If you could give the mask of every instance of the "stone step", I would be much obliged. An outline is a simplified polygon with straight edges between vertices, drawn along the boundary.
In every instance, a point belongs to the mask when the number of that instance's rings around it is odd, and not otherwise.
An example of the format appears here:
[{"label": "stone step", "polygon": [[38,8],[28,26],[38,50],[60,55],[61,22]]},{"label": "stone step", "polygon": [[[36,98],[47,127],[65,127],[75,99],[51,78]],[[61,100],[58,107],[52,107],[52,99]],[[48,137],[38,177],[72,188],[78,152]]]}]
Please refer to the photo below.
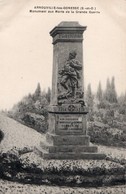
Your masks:
[{"label": "stone step", "polygon": [[55,145],[86,145],[88,146],[90,142],[90,137],[86,135],[56,135],[48,133],[47,132],[46,138],[48,143]]},{"label": "stone step", "polygon": [[74,153],[70,152],[64,153],[65,152],[50,153],[47,151],[39,147],[37,147],[35,151],[38,155],[44,159],[53,159],[66,160],[70,160],[68,159],[72,160],[83,159],[90,160],[88,159],[95,160],[100,160],[105,159],[106,155],[105,157],[105,154],[99,153],[95,153],[79,152],[78,153],[72,152]]},{"label": "stone step", "polygon": [[56,146],[51,145],[46,142],[40,142],[40,147],[45,150],[49,152],[50,153],[65,152],[65,153],[68,152],[76,152],[74,153],[81,152],[89,152],[96,153],[98,150],[97,146],[92,146],[76,145],[66,145],[68,146],[64,145],[60,145]]}]

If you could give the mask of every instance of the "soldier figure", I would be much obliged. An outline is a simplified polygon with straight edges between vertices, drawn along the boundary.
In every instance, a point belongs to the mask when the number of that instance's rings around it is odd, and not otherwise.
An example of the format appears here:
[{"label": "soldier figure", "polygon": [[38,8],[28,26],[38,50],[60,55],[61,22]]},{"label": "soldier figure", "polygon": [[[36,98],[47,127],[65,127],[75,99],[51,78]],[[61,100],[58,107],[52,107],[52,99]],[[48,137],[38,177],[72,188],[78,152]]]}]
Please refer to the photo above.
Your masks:
[{"label": "soldier figure", "polygon": [[63,70],[59,71],[60,76],[61,74],[61,79],[60,83],[67,91],[65,98],[66,97],[74,97],[75,95],[75,89],[78,88],[78,80],[80,77],[79,71],[82,69],[82,66],[79,61],[75,59],[77,54],[75,51],[73,51],[69,53],[69,57],[64,66]]}]

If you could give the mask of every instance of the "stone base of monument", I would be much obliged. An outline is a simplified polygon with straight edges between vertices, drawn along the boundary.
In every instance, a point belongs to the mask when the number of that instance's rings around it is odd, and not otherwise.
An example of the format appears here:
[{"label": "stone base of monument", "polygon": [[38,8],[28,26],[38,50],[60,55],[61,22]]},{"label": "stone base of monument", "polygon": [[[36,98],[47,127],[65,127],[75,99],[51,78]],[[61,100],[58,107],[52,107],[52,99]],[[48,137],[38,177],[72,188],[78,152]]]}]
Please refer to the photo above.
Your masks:
[{"label": "stone base of monument", "polygon": [[90,140],[89,136],[85,135],[56,135],[48,133],[47,133],[45,142],[40,142],[40,146],[36,148],[36,152],[44,159],[104,159],[106,154],[98,153],[98,149],[97,146],[91,146],[90,144]]},{"label": "stone base of monument", "polygon": [[97,146],[94,146],[90,145],[90,138],[87,134],[87,128],[86,123],[87,125],[86,119],[87,109],[85,106],[81,106],[81,104],[65,104],[61,106],[50,106],[49,109],[49,131],[46,135],[46,137],[45,141],[41,142],[39,148],[36,149],[37,152],[42,158],[47,159],[99,159],[103,159],[106,157],[105,154],[98,153],[98,149]]}]

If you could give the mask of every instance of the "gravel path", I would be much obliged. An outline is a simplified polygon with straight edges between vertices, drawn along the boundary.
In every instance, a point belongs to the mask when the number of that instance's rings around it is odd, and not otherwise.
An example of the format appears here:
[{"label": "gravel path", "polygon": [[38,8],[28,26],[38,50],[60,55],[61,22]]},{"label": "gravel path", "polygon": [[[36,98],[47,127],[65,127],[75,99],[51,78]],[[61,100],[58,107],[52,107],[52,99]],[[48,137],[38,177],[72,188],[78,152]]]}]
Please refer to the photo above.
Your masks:
[{"label": "gravel path", "polygon": [[94,188],[89,188],[91,189],[85,188],[77,188],[63,187],[45,186],[40,186],[24,184],[15,183],[6,181],[0,180],[0,194],[125,194],[126,189],[126,185],[124,186],[112,187]]}]

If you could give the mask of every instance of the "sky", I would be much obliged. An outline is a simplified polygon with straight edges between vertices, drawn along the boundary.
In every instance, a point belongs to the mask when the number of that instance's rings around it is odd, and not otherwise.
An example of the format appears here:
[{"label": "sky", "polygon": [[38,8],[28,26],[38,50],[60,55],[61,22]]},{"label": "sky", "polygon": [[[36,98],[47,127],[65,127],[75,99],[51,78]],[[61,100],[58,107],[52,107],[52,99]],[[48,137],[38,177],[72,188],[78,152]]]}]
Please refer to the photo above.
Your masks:
[{"label": "sky", "polygon": [[[115,77],[116,88],[118,95],[126,92],[126,16],[126,0],[84,0],[75,1],[69,0],[65,1],[41,0],[0,0],[0,74],[0,109],[9,109],[26,95],[35,91],[38,81],[41,85],[42,90],[51,87],[52,81],[53,50],[52,39],[49,32],[62,21],[78,21],[83,26],[87,26],[87,29],[84,33],[83,49],[84,73],[84,83],[85,89],[90,82],[94,93],[97,89],[99,81],[101,81],[102,87],[105,90],[107,78]],[[33,10],[34,6],[64,6],[95,7],[100,13],[91,14],[77,13],[30,13],[29,10]]]}]

